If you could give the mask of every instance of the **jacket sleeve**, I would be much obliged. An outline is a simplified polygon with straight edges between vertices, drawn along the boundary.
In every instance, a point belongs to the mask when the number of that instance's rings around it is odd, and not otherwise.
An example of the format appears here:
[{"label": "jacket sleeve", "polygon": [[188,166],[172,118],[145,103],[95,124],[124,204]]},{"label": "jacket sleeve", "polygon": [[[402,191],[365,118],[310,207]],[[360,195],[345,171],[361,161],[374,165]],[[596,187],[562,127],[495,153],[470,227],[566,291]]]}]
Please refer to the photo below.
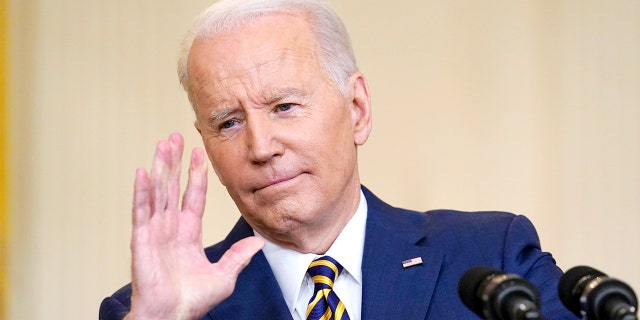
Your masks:
[{"label": "jacket sleeve", "polygon": [[507,229],[504,242],[505,244],[503,260],[503,268],[505,272],[519,275],[530,281],[538,290],[540,294],[540,302],[543,315],[546,319],[577,319],[574,315],[565,308],[560,301],[557,291],[558,282],[563,273],[561,269],[556,265],[555,261],[550,253],[542,251],[538,235],[533,225],[530,220],[523,216],[515,216]]},{"label": "jacket sleeve", "polygon": [[116,292],[110,297],[105,298],[102,302],[100,306],[99,313],[99,320],[120,320],[124,318],[128,313],[130,309],[131,289],[130,283]]}]

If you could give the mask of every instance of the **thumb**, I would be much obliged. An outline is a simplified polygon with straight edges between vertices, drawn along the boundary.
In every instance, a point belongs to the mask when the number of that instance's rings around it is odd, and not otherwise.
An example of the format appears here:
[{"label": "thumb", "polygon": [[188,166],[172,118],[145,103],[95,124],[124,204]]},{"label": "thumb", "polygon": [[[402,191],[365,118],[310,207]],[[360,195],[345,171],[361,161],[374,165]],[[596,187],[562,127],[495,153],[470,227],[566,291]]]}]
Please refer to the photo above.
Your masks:
[{"label": "thumb", "polygon": [[221,268],[225,274],[233,276],[235,278],[248,264],[253,256],[264,247],[264,239],[253,236],[242,239],[231,246],[224,254],[217,263],[217,266]]}]

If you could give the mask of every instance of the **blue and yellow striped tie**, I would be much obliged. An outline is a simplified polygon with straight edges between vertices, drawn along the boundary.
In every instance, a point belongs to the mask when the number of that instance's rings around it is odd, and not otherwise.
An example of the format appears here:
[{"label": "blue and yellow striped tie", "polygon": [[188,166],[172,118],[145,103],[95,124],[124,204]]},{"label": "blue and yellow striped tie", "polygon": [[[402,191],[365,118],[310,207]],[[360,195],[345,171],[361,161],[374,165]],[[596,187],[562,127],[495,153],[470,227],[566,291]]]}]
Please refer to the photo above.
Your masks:
[{"label": "blue and yellow striped tie", "polygon": [[312,278],[314,282],[314,293],[309,302],[307,309],[307,320],[350,320],[349,316],[343,304],[333,290],[333,285],[338,276],[344,268],[335,260],[328,256],[323,256],[313,261],[308,268],[308,273]]}]

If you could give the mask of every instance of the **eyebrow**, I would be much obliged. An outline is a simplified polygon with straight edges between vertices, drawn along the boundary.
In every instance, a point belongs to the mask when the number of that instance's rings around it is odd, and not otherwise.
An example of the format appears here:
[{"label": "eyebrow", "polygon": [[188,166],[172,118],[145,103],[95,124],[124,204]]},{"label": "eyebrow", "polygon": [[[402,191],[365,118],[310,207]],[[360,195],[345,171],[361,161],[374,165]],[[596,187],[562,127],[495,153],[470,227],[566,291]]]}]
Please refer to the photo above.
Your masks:
[{"label": "eyebrow", "polygon": [[234,111],[234,110],[230,108],[226,108],[221,110],[216,110],[212,111],[209,117],[209,120],[213,121],[217,121],[222,119],[224,118]]},{"label": "eyebrow", "polygon": [[309,98],[303,91],[297,88],[289,87],[281,89],[280,89],[268,99],[265,100],[267,100],[267,104],[272,104],[283,100],[289,97],[294,96],[300,98],[304,98],[305,100]]}]

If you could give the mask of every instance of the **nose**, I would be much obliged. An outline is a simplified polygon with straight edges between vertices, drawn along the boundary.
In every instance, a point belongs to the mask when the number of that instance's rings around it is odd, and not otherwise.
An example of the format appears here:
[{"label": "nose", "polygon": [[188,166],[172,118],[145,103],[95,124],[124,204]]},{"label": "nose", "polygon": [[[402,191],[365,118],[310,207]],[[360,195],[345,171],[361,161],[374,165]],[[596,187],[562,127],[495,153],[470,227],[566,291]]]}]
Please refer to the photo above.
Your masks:
[{"label": "nose", "polygon": [[255,113],[253,117],[248,117],[246,125],[246,143],[248,150],[248,155],[249,159],[252,163],[259,164],[266,163],[275,157],[280,156],[284,153],[284,148],[278,137],[278,128],[274,119],[272,119],[267,115],[257,115]]}]

